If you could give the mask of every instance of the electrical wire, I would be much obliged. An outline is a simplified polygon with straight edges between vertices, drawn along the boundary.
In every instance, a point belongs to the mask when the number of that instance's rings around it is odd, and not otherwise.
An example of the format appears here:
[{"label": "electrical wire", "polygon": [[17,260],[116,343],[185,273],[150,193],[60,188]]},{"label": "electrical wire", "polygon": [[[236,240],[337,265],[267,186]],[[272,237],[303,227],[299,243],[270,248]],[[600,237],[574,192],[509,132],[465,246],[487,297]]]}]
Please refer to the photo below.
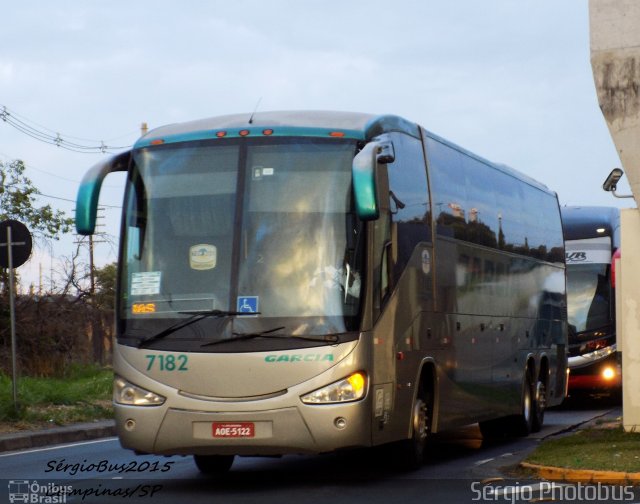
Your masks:
[{"label": "electrical wire", "polygon": [[[19,114],[12,110],[11,112],[12,116],[23,120],[23,122],[28,122],[41,128],[57,135],[56,131],[49,128]],[[134,130],[118,136],[114,138],[107,140],[109,142],[122,138],[127,137],[134,135],[139,134],[139,130]],[[97,143],[97,140],[71,136],[72,135],[65,135],[65,137],[72,139],[93,143]],[[7,107],[3,105],[3,110],[7,109]]]},{"label": "electrical wire", "polygon": [[68,150],[80,153],[109,153],[123,150],[131,147],[131,145],[121,146],[114,146],[108,145],[103,141],[80,139],[76,138],[76,140],[82,140],[91,144],[78,143],[66,139],[69,138],[75,138],[67,135],[64,136],[32,121],[25,119],[21,119],[20,116],[9,110],[6,106],[2,106],[0,113],[0,119],[7,124],[24,134],[36,140]]},{"label": "electrical wire", "polygon": [[[27,169],[42,173],[55,178],[62,180],[79,184],[82,182],[76,179],[67,178],[51,172],[35,167],[32,165],[27,163],[22,160],[24,165]],[[4,152],[0,151],[0,156],[6,158],[4,159],[8,162],[19,159],[18,158],[10,156]],[[107,188],[120,188],[120,186],[105,184],[103,184],[102,187]]]},{"label": "electrical wire", "polygon": [[[38,196],[52,199],[59,200],[67,202],[76,203],[76,201],[71,199],[54,196],[41,193],[38,193],[40,192],[32,194],[36,197],[39,197]],[[121,206],[109,205],[100,203],[98,207],[103,207],[111,209],[116,209],[121,210],[122,208]]]}]

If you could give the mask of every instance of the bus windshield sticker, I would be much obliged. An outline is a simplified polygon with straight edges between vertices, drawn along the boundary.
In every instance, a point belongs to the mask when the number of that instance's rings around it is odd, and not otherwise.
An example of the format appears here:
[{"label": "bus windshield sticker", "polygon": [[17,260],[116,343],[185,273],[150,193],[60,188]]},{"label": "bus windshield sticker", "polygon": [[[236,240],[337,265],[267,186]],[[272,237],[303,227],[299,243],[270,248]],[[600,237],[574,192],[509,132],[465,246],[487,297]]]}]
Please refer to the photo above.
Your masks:
[{"label": "bus windshield sticker", "polygon": [[275,172],[274,168],[270,167],[255,166],[254,168],[253,166],[253,178],[254,180],[258,180],[262,178],[263,177],[269,176],[273,176]]},{"label": "bus windshield sticker", "polygon": [[160,294],[161,271],[156,272],[144,272],[132,273],[131,286],[131,295],[147,295]]},{"label": "bus windshield sticker", "polygon": [[217,250],[216,246],[208,244],[198,244],[190,247],[189,254],[190,267],[195,270],[207,270],[215,268],[217,261]]},{"label": "bus windshield sticker", "polygon": [[430,254],[428,250],[423,250],[421,254],[422,264],[422,270],[425,275],[428,275],[431,271],[431,258]]},{"label": "bus windshield sticker", "polygon": [[259,296],[238,296],[237,301],[237,311],[244,313],[257,313],[259,305]]}]

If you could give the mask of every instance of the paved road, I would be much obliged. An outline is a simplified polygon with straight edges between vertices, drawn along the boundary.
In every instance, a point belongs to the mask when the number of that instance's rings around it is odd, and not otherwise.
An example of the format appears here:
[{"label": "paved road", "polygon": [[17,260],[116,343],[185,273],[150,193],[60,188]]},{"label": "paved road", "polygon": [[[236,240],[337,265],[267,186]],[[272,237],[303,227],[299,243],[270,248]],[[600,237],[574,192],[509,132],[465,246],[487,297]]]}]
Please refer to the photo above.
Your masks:
[{"label": "paved road", "polygon": [[[541,439],[611,412],[610,408],[591,410],[556,410],[547,412],[545,427],[541,432],[528,438],[489,444],[484,444],[476,425],[438,436],[434,441],[427,463],[418,471],[403,474],[389,467],[383,450],[368,450],[351,454],[312,456],[289,456],[281,458],[238,458],[229,474],[222,480],[213,480],[200,475],[190,457],[174,457],[136,456],[131,452],[121,449],[116,439],[112,438],[5,454],[0,454],[0,470],[6,486],[0,486],[0,503],[12,492],[14,496],[20,492],[51,496],[68,486],[76,495],[65,495],[66,502],[146,502],[161,503],[222,502],[227,503],[244,502],[276,503],[300,501],[305,502],[340,502],[395,503],[400,499],[407,502],[467,503],[477,501],[519,501],[514,496],[537,497],[526,493],[540,487],[539,482],[511,479],[505,475],[505,468],[515,466]],[[490,478],[507,478],[493,481],[488,487],[480,482]]]}]

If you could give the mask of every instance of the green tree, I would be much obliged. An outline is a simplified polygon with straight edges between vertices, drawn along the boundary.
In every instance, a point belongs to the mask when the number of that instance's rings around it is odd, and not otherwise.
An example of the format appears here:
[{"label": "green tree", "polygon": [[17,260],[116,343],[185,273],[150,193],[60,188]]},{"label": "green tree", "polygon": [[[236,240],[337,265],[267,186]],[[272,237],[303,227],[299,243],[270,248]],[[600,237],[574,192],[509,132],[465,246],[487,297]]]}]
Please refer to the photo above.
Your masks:
[{"label": "green tree", "polygon": [[115,305],[115,297],[117,270],[117,265],[115,262],[106,265],[101,268],[95,268],[96,296],[95,294],[97,307],[108,310],[113,310]]},{"label": "green tree", "polygon": [[13,219],[23,222],[36,238],[53,239],[58,239],[61,234],[69,232],[74,220],[65,216],[64,212],[52,209],[51,205],[40,206],[36,205],[36,198],[40,193],[29,178],[25,174],[26,168],[22,160],[15,160],[8,163],[0,162],[0,220]]},{"label": "green tree", "polygon": [[[53,209],[50,205],[38,206],[36,200],[39,191],[25,174],[26,168],[22,160],[14,160],[7,163],[0,161],[0,221],[13,219],[24,223],[29,229],[36,241],[58,239],[61,234],[69,232],[73,223],[73,219],[66,217],[64,212]],[[0,295],[7,291],[8,280],[8,273],[6,269],[0,269]]]}]

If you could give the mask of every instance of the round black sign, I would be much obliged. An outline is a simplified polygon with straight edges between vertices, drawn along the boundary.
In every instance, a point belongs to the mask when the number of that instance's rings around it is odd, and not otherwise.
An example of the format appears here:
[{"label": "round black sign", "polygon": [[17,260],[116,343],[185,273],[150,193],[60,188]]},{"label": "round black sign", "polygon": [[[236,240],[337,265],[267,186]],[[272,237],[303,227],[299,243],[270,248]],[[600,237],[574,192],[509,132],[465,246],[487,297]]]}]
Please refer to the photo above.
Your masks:
[{"label": "round black sign", "polygon": [[12,263],[12,267],[16,268],[22,265],[29,259],[32,249],[32,237],[27,227],[22,223],[12,219],[0,222],[0,267],[7,268],[9,267],[8,247],[9,229],[11,229]]}]

